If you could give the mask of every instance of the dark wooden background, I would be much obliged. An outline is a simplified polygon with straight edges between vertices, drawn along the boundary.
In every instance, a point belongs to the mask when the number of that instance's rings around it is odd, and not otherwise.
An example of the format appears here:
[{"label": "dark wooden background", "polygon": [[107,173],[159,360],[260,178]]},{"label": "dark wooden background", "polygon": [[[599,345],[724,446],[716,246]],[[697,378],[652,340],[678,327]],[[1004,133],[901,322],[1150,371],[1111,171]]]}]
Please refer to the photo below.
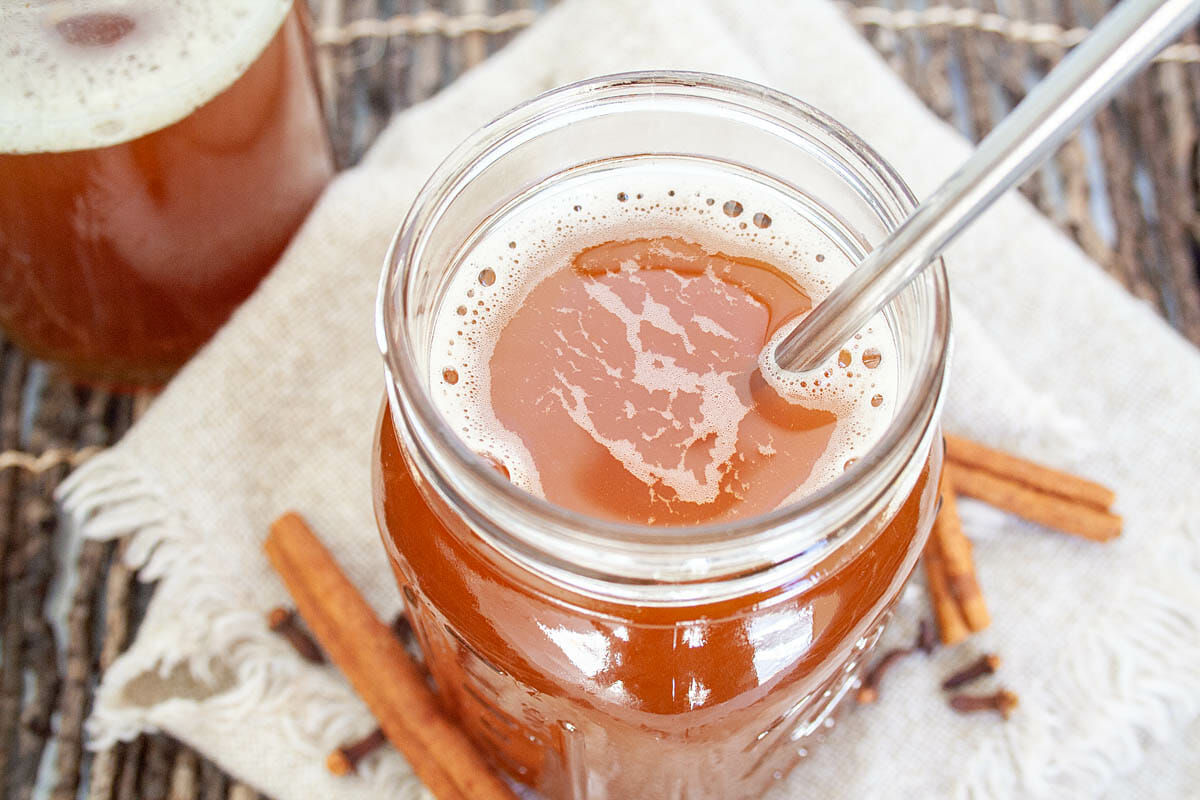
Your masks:
[{"label": "dark wooden background", "polygon": [[[216,766],[164,735],[147,736],[98,754],[86,751],[82,727],[98,677],[132,638],[153,587],[138,583],[120,561],[123,544],[71,541],[56,516],[50,495],[74,463],[118,439],[152,398],[78,389],[0,340],[0,545],[4,583],[0,596],[0,800],[89,799],[254,800],[256,792],[225,777]],[[1200,40],[1194,30],[1021,188],[1024,193],[1131,292],[1154,306],[1182,334],[1200,345],[1200,282],[1198,278],[1197,139],[1200,115]],[[311,0],[318,29],[319,71],[339,165],[357,162],[392,112],[421,101],[510,40],[553,0]],[[986,133],[1098,18],[1109,0],[980,0],[933,5],[915,0],[856,0],[843,8],[880,52],[933,109],[974,140]]]}]

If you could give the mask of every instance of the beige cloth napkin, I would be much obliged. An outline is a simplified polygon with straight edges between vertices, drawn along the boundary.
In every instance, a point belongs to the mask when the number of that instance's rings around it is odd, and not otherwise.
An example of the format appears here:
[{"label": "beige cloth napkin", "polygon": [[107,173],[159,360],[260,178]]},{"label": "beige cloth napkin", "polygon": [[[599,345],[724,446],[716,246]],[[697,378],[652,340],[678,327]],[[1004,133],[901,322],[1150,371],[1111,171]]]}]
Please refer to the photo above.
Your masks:
[{"label": "beige cloth napkin", "polygon": [[[161,728],[209,755],[227,770],[279,799],[411,797],[421,792],[402,758],[390,751],[373,758],[360,777],[333,779],[321,767],[325,752],[373,726],[368,714],[333,668],[306,665],[264,627],[263,611],[288,599],[259,550],[269,522],[285,508],[306,513],[385,619],[400,607],[372,519],[368,473],[372,429],[382,394],[382,371],[373,340],[373,297],[386,245],[419,185],[451,146],[487,119],[543,89],[586,76],[638,68],[693,68],[728,73],[775,86],[820,107],[853,128],[895,165],[919,194],[927,192],[969,153],[967,143],[927,111],[826,1],[569,1],[478,69],[392,123],[364,163],[333,183],[278,268],[207,349],[184,370],[119,446],[78,471],[64,489],[64,501],[89,537],[135,534],[129,556],[158,587],[137,640],[103,677],[90,726],[93,746]],[[1094,797],[1118,779],[1155,797],[1151,777],[1137,771],[1148,754],[1184,787],[1195,750],[1170,749],[1200,712],[1200,356],[1142,305],[1125,294],[1048,222],[1015,195],[998,204],[948,256],[956,302],[957,348],[947,426],[1117,486],[1128,529],[1122,540],[1102,547],[1036,528],[971,503],[963,504],[995,625],[965,648],[903,663],[891,673],[879,705],[844,714],[828,740],[772,794],[779,797]],[[1021,692],[1022,707],[1009,724],[947,711],[935,679],[983,648],[1004,654],[1003,682]],[[927,608],[919,587],[904,595],[890,638],[906,638]]]}]

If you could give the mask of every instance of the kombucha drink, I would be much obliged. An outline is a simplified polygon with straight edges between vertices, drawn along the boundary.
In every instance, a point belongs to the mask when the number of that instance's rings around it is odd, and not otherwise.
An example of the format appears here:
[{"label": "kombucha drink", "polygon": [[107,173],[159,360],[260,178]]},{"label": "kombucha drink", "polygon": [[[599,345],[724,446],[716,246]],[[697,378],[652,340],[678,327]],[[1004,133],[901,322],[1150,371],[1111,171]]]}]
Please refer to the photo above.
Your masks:
[{"label": "kombucha drink", "polygon": [[162,381],[204,343],[269,270],[331,176],[333,166],[314,81],[303,6],[280,0],[42,2],[8,3],[0,11],[0,328],[32,354],[61,363],[75,376],[91,380],[142,383]]},{"label": "kombucha drink", "polygon": [[[851,237],[832,219],[747,176],[661,158],[559,181],[489,220],[465,246],[431,319],[428,383],[434,404],[463,442],[516,488],[592,519],[680,530],[760,516],[820,490],[853,466],[892,421],[899,356],[888,321],[878,316],[821,374],[803,379],[783,373],[760,355],[853,267]],[[830,710],[849,687],[914,564],[932,518],[938,451],[885,514],[867,522],[802,579],[701,602],[640,604],[594,595],[498,558],[464,531],[412,470],[396,434],[394,408],[384,408],[377,440],[376,511],[410,615],[443,701],[500,769],[553,798],[754,798],[788,772],[832,721]]]}]

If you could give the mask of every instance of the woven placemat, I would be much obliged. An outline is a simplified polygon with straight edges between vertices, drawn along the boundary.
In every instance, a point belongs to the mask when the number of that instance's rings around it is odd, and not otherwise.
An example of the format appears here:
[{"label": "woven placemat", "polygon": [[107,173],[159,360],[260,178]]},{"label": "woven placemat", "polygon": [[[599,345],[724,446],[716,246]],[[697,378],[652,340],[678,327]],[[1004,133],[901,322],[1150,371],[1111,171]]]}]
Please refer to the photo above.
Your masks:
[{"label": "woven placemat", "polygon": [[[138,583],[120,561],[122,544],[67,542],[61,534],[50,495],[73,465],[118,439],[152,398],[78,389],[0,341],[0,553],[4,570],[0,604],[0,800],[168,798],[172,800],[254,800],[256,792],[229,780],[213,765],[164,735],[147,736],[96,755],[84,750],[82,727],[98,677],[132,637],[153,587]],[[1199,213],[1197,209],[1197,137],[1200,120],[1200,36],[1193,30],[1021,187],[1023,192],[1133,294],[1148,301],[1188,338],[1200,345]],[[392,112],[428,97],[533,22],[549,2],[529,0],[312,0],[318,43],[318,71],[339,166],[356,164]],[[1109,5],[1108,0],[1009,0],[1002,15],[992,1],[930,5],[914,0],[856,0],[843,6],[860,30],[931,107],[972,139],[979,140],[1085,33]]]}]

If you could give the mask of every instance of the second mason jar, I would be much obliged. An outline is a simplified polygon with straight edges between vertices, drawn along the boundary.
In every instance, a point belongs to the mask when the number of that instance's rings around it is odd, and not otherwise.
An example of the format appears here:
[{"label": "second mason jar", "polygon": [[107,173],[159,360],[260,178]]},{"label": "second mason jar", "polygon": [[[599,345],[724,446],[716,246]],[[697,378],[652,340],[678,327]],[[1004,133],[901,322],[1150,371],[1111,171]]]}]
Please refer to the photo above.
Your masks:
[{"label": "second mason jar", "polygon": [[0,212],[0,330],[30,353],[62,366],[73,378],[122,387],[162,384],[206,342],[271,269],[333,175],[334,166],[316,84],[307,3],[290,0],[205,0],[186,4],[136,0],[87,2],[53,0],[49,2],[0,4]]}]

